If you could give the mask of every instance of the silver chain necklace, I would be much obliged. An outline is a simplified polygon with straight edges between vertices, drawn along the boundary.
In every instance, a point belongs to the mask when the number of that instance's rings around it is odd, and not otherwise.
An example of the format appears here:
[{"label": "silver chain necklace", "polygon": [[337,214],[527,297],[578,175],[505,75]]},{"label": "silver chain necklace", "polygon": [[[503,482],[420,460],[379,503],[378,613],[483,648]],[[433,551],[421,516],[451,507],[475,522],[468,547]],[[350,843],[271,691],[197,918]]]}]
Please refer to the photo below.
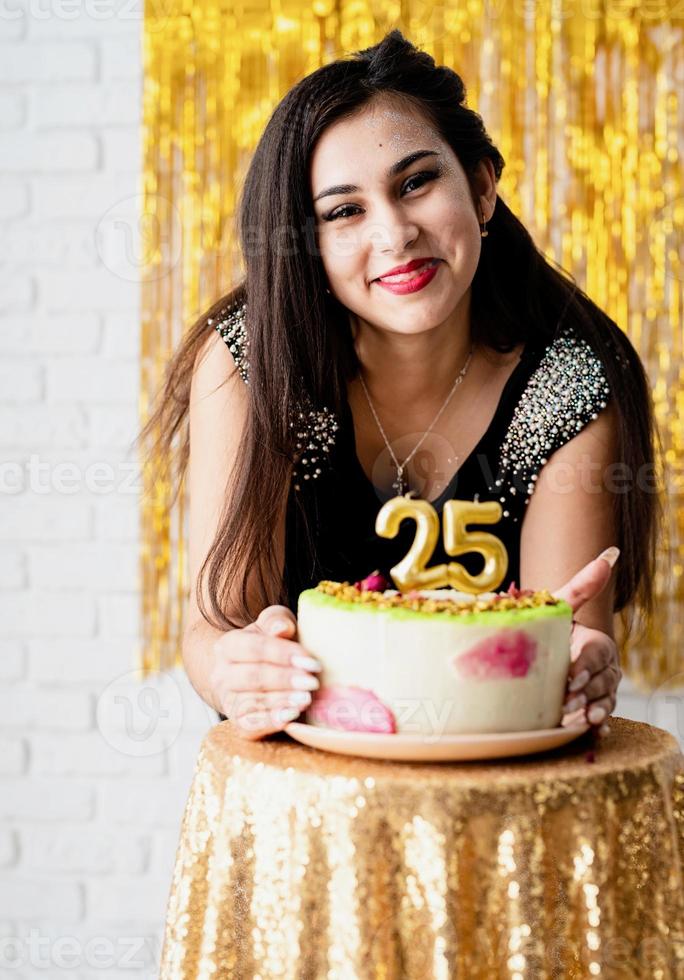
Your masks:
[{"label": "silver chain necklace", "polygon": [[439,411],[426,431],[404,462],[400,464],[394,453],[373,405],[360,369],[359,376],[370,408],[397,470],[397,477],[392,486],[398,495],[402,495],[404,491],[404,471],[407,465],[441,416],[457,387],[462,381],[466,374],[473,355],[474,345],[472,345],[464,366],[459,373],[454,382],[451,389]]}]

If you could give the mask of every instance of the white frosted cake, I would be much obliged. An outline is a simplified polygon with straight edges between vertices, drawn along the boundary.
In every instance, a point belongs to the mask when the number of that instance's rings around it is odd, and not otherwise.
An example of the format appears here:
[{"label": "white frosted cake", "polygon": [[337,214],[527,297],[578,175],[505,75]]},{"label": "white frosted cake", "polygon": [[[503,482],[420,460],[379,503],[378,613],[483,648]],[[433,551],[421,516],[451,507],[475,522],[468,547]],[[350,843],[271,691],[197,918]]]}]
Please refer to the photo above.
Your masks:
[{"label": "white frosted cake", "polygon": [[430,735],[524,731],[555,727],[560,723],[570,659],[571,606],[546,591],[517,590],[513,585],[507,592],[472,595],[448,588],[405,592],[378,587],[386,583],[377,575],[356,583],[324,581],[298,595],[298,638],[303,647],[321,662],[320,685],[305,716],[309,724],[355,731]]}]

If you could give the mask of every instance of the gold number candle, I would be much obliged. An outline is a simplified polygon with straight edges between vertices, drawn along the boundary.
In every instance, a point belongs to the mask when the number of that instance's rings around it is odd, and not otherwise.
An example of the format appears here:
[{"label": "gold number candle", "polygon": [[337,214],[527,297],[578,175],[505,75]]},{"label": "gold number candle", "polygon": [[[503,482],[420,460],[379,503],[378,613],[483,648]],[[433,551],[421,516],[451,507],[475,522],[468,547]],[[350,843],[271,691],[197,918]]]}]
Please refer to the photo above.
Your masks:
[{"label": "gold number candle", "polygon": [[501,519],[502,509],[498,501],[474,502],[460,500],[450,500],[444,503],[442,516],[444,547],[448,555],[456,556],[471,552],[479,553],[485,558],[483,571],[473,577],[459,562],[449,562],[448,567],[448,581],[453,588],[470,593],[476,593],[493,590],[501,583],[507,573],[508,557],[504,543],[493,534],[480,531],[466,531],[467,523],[496,523]]},{"label": "gold number candle", "polygon": [[495,523],[500,520],[502,511],[499,502],[446,501],[443,508],[442,532],[445,552],[453,557],[470,552],[480,553],[485,559],[484,569],[477,575],[472,575],[457,561],[426,567],[437,543],[439,532],[439,515],[428,501],[412,497],[415,491],[409,491],[406,495],[394,497],[382,506],[376,518],[375,532],[382,537],[391,538],[397,535],[401,521],[408,517],[416,522],[416,533],[411,546],[405,557],[389,571],[399,591],[407,591],[413,588],[436,588],[450,586],[461,591],[475,594],[495,589],[504,578],[508,567],[508,556],[504,545],[495,535],[480,531],[468,532],[465,527],[469,523]]},{"label": "gold number candle", "polygon": [[433,552],[439,536],[439,515],[428,501],[412,498],[408,495],[416,491],[409,491],[409,494],[392,498],[385,503],[377,514],[375,528],[377,535],[388,538],[395,537],[404,518],[412,518],[416,523],[416,533],[411,547],[404,558],[390,570],[391,577],[400,591],[407,591],[412,588],[437,588],[448,583],[448,566],[443,564],[427,568],[425,567]]}]

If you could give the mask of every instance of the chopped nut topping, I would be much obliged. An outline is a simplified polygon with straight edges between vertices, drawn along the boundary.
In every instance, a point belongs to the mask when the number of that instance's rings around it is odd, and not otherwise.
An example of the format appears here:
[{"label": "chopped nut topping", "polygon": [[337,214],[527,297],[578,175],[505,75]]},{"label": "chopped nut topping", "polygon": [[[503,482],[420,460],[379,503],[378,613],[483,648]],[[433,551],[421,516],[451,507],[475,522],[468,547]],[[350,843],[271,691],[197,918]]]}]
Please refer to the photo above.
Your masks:
[{"label": "chopped nut topping", "polygon": [[367,590],[362,591],[349,582],[337,582],[329,580],[321,580],[316,587],[317,590],[343,601],[383,608],[403,608],[418,612],[431,613],[444,613],[456,615],[478,612],[521,609],[555,605],[562,601],[545,589],[530,592],[517,596],[503,592],[487,598],[478,598],[474,596],[472,601],[448,598],[440,600],[430,596],[419,596],[416,590],[387,596],[383,592]]}]

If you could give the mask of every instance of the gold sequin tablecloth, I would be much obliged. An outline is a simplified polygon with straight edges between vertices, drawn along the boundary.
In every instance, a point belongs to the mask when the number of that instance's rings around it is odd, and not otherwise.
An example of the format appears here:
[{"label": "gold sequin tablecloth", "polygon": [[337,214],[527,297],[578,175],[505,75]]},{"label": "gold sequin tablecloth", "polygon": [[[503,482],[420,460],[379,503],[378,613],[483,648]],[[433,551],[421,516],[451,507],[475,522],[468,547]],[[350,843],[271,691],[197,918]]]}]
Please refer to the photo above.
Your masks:
[{"label": "gold sequin tablecloth", "polygon": [[160,977],[264,980],[381,980],[577,978],[684,978],[684,759],[673,736],[658,728],[614,717],[591,762],[589,733],[563,748],[538,755],[498,761],[427,764],[387,762],[330,754],[300,745],[282,733],[260,742],[244,741],[224,721],[209,732],[202,743],[183,820],[168,904]]}]

